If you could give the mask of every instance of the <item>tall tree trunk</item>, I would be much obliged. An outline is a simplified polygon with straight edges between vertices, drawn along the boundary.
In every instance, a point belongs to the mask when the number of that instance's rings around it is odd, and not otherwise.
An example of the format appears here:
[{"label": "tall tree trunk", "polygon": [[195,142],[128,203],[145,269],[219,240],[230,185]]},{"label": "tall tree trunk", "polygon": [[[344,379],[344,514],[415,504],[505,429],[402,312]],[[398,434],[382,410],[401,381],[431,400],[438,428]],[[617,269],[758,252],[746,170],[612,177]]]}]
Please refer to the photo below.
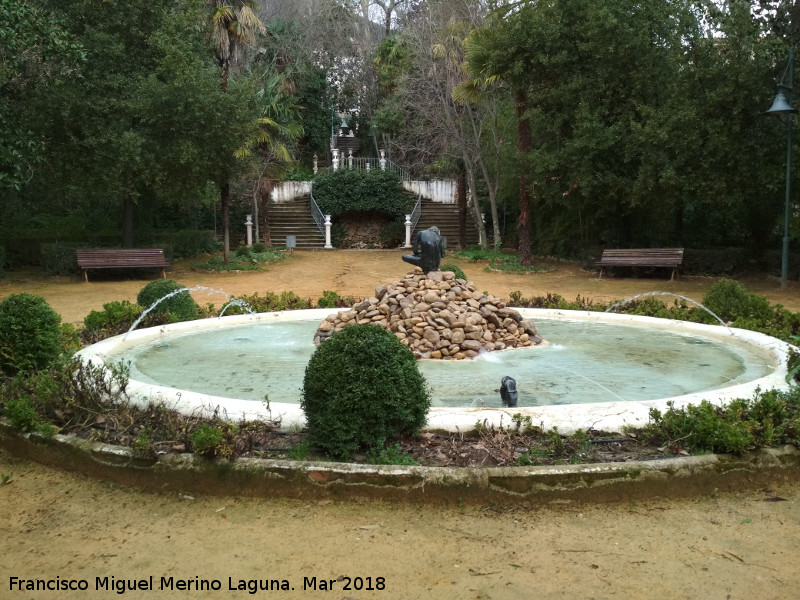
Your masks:
[{"label": "tall tree trunk", "polygon": [[479,231],[479,235],[481,242],[481,248],[488,248],[488,242],[485,225],[481,213],[476,184],[474,168],[467,163],[467,181],[471,203],[476,224]]},{"label": "tall tree trunk", "polygon": [[[227,173],[221,187],[220,200],[222,212],[223,242],[223,262],[225,266],[229,265],[230,259],[230,239],[229,222],[230,186]],[[221,62],[221,77],[220,88],[223,93],[227,93],[230,65],[230,61],[226,59]]]},{"label": "tall tree trunk", "polygon": [[[520,264],[525,265],[531,265],[532,261],[530,233],[530,205],[527,174],[523,163],[519,183],[519,209],[518,228]],[[525,115],[527,108],[526,94],[524,90],[517,90],[515,94],[516,112],[518,120],[518,150],[522,158],[529,153],[531,148],[531,134],[530,121]]]},{"label": "tall tree trunk", "polygon": [[467,246],[466,230],[467,210],[467,201],[466,180],[465,171],[462,165],[457,178],[458,213],[459,227],[459,243],[461,248],[464,250]]},{"label": "tall tree trunk", "polygon": [[481,169],[483,178],[488,190],[490,209],[493,226],[493,235],[492,246],[496,249],[500,249],[502,243],[497,205],[497,188],[495,184],[496,180],[492,180],[485,162],[482,158],[478,157],[478,164]]},{"label": "tall tree trunk", "polygon": [[220,84],[220,88],[223,93],[227,92],[229,76],[230,68],[230,61],[227,59],[223,59],[220,64],[221,70],[220,75],[221,79]]},{"label": "tall tree trunk", "polygon": [[122,242],[123,248],[134,248],[134,234],[133,230],[134,226],[134,203],[130,197],[126,196],[123,200],[122,213]]},{"label": "tall tree trunk", "polygon": [[230,185],[227,177],[221,186],[221,202],[222,216],[223,238],[223,254],[224,264],[228,265],[230,261],[230,233],[229,220],[230,198]]},{"label": "tall tree trunk", "polygon": [[[261,240],[261,208],[263,200],[264,188],[270,186],[269,182],[264,179],[264,174],[266,171],[266,167],[263,167],[259,174],[253,190],[253,219],[255,228],[254,235],[254,239],[257,241]],[[266,220],[266,215],[264,215],[264,226],[268,227]],[[269,234],[268,230],[265,238],[269,238]]]},{"label": "tall tree trunk", "polygon": [[271,237],[271,231],[269,225],[269,212],[271,200],[271,194],[273,186],[273,181],[268,178],[264,178],[259,186],[259,203],[263,208],[262,212],[263,216],[263,243],[270,248],[272,246]]}]

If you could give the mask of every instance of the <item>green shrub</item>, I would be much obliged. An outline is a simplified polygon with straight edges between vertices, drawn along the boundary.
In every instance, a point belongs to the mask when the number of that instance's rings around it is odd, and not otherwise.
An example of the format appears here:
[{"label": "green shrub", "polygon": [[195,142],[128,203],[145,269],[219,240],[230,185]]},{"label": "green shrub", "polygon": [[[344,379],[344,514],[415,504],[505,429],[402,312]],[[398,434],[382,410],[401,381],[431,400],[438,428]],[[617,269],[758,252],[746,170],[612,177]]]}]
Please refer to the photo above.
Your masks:
[{"label": "green shrub", "polygon": [[384,213],[399,219],[412,211],[414,198],[404,193],[400,177],[393,172],[376,169],[368,171],[341,169],[334,172],[317,175],[313,183],[313,191],[314,197],[323,213],[337,216],[348,211],[358,211],[362,212],[375,211]]},{"label": "green shrub", "polygon": [[37,429],[40,419],[35,409],[27,399],[24,398],[19,400],[9,400],[5,405],[5,415],[8,419],[12,427],[23,433],[31,432]]},{"label": "green shrub", "polygon": [[0,303],[0,369],[13,373],[44,369],[54,362],[62,353],[62,335],[59,316],[43,298],[27,293],[10,295]]},{"label": "green shrub", "polygon": [[133,442],[132,447],[133,452],[136,456],[143,457],[149,457],[154,455],[152,434],[153,432],[153,428],[148,426],[141,429],[137,437]]},{"label": "green shrub", "polygon": [[77,262],[76,250],[80,244],[72,244],[57,242],[41,244],[41,257],[40,262],[43,272],[48,275],[68,275],[80,273],[80,269]]},{"label": "green shrub", "polygon": [[191,433],[190,438],[195,453],[211,458],[212,457],[223,454],[224,436],[223,432],[218,428],[204,423],[197,429]]},{"label": "green shrub", "polygon": [[114,301],[103,305],[103,311],[91,311],[84,319],[84,327],[94,334],[102,332],[108,336],[115,335],[127,331],[140,315],[144,309],[137,304],[133,304],[126,300],[121,301]]},{"label": "green shrub", "polygon": [[287,452],[287,456],[290,460],[301,461],[307,461],[310,455],[311,455],[312,449],[311,445],[308,440],[304,438],[297,444],[289,448]]},{"label": "green shrub", "polygon": [[668,403],[668,410],[662,414],[658,409],[650,409],[650,432],[655,433],[658,438],[677,443],[691,451],[742,453],[758,446],[752,430],[755,423],[742,411],[749,406],[749,401],[741,400],[734,401],[727,407],[718,407],[704,400],[698,405],[689,404],[685,407],[675,408],[672,402]]},{"label": "green shrub", "polygon": [[751,267],[748,253],[745,248],[727,247],[706,249],[686,248],[681,269],[686,274],[729,277],[746,270]]},{"label": "green shrub", "polygon": [[[184,321],[191,320],[197,317],[199,308],[188,292],[184,291],[162,301],[152,311],[160,314],[169,313],[170,321]],[[148,283],[139,293],[137,297],[137,303],[146,309],[164,297],[185,287],[170,279],[160,279]]]},{"label": "green shrub", "polygon": [[405,240],[405,226],[403,222],[399,221],[393,221],[383,226],[378,232],[378,236],[380,243],[383,248],[396,248],[402,245]]},{"label": "green shrub", "polygon": [[493,263],[512,263],[518,261],[518,255],[494,249],[475,246],[456,252],[456,256],[462,257],[467,259],[471,262],[486,261]]},{"label": "green shrub", "polygon": [[539,266],[529,266],[520,264],[518,255],[495,249],[485,249],[477,247],[473,247],[457,252],[454,256],[468,259],[471,262],[487,261],[488,265],[485,270],[492,270],[510,272],[522,272],[527,273],[552,271],[553,267]]},{"label": "green shrub", "polygon": [[451,264],[441,264],[439,268],[440,271],[450,271],[454,273],[456,278],[459,279],[466,280],[467,278],[465,274],[457,265]]},{"label": "green shrub", "polygon": [[738,317],[745,317],[750,316],[752,302],[751,298],[752,294],[748,293],[744,285],[737,281],[728,279],[721,279],[712,285],[702,300],[703,305],[715,313],[722,319],[726,321],[733,321]]},{"label": "green shrub", "polygon": [[221,249],[221,243],[215,239],[214,232],[207,230],[180,230],[158,236],[154,243],[163,248],[168,259],[177,258],[190,258],[201,254],[217,252]]},{"label": "green shrub", "polygon": [[313,179],[315,175],[311,167],[310,166],[297,163],[291,167],[286,175],[285,179],[292,181],[309,181]]},{"label": "green shrub", "polygon": [[79,330],[71,323],[63,323],[60,325],[61,339],[61,351],[64,356],[69,356],[80,350],[83,345],[82,342]]},{"label": "green shrub", "polygon": [[320,308],[334,308],[337,306],[337,302],[340,300],[340,296],[336,293],[328,290],[324,290],[322,297],[319,298],[316,305]]},{"label": "green shrub", "polygon": [[322,296],[317,301],[317,307],[322,308],[333,308],[340,307],[338,308],[351,307],[359,301],[352,296],[345,296],[343,297],[332,291],[324,290]]},{"label": "green shrub", "polygon": [[[254,312],[274,312],[286,310],[295,310],[312,308],[310,300],[301,298],[291,291],[285,291],[278,294],[271,292],[266,292],[262,297],[258,293],[236,297],[236,299],[246,302]],[[242,314],[244,310],[234,306],[225,314]]]},{"label": "green shrub", "polygon": [[255,245],[252,247],[242,246],[233,253],[228,264],[224,264],[224,260],[222,256],[213,256],[202,261],[192,264],[193,269],[204,271],[256,271],[264,269],[263,265],[285,259],[287,254],[279,251],[266,248],[259,252],[256,252]]},{"label": "green shrub", "polygon": [[419,463],[407,452],[403,450],[400,444],[394,444],[381,450],[373,449],[368,452],[366,461],[372,464],[395,465],[418,465]]},{"label": "green shrub", "polygon": [[339,223],[334,223],[331,227],[331,233],[332,245],[336,248],[341,248],[345,247],[349,244],[348,237],[349,230]]},{"label": "green shrub", "polygon": [[311,442],[336,458],[347,458],[359,448],[382,448],[387,441],[398,436],[414,434],[424,425],[430,404],[430,394],[425,381],[418,369],[413,354],[390,332],[376,325],[351,325],[336,333],[318,347],[306,367],[301,405],[306,415],[309,438]]},{"label": "green shrub", "polygon": [[592,299],[579,296],[572,302],[568,301],[558,294],[549,293],[544,296],[537,296],[530,298],[523,297],[521,291],[512,291],[510,294],[510,302],[513,306],[529,308],[543,308],[568,310],[601,311],[605,310],[606,305],[595,305]]}]

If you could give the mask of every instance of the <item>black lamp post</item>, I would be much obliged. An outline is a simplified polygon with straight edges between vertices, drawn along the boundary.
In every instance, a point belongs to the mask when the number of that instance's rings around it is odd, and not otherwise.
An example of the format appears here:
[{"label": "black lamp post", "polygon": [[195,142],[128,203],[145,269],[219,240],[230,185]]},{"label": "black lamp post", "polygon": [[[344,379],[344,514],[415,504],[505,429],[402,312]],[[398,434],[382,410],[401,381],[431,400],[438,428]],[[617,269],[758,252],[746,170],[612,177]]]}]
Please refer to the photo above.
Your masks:
[{"label": "black lamp post", "polygon": [[777,115],[786,115],[787,138],[785,196],[784,232],[782,251],[781,286],[785,289],[788,279],[790,215],[791,173],[792,161],[792,142],[793,114],[794,110],[792,106],[794,43],[790,44],[788,65],[780,84],[779,89],[772,106],[766,113]]}]

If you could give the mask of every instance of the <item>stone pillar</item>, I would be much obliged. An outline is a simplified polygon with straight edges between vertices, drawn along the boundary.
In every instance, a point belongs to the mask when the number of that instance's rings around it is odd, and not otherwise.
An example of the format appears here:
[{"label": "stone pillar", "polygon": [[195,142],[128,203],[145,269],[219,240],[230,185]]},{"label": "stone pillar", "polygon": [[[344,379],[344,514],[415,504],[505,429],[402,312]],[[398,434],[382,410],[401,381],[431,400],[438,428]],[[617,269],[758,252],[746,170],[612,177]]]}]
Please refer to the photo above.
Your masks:
[{"label": "stone pillar", "polygon": [[317,174],[318,170],[318,157],[316,153],[313,156],[313,170],[314,174]]},{"label": "stone pillar", "polygon": [[369,160],[370,159],[367,159],[365,165],[366,172],[367,171],[369,171],[371,166]]},{"label": "stone pillar", "polygon": [[406,218],[405,223],[405,227],[406,235],[404,248],[411,248],[411,228],[412,224],[411,219],[411,215],[406,213],[405,218]]},{"label": "stone pillar", "polygon": [[331,215],[324,215],[325,223],[324,221],[325,229],[325,244],[324,249],[333,249],[331,242],[331,225],[332,227],[331,219]]},{"label": "stone pillar", "polygon": [[252,246],[253,242],[252,243],[253,236],[252,232],[253,228],[252,214],[246,214],[246,220],[245,224],[246,228],[246,232],[247,246]]},{"label": "stone pillar", "polygon": [[339,166],[339,150],[335,148],[335,149],[332,150],[333,159],[332,157],[332,167],[333,171],[337,171]]},{"label": "stone pillar", "polygon": [[380,166],[383,171],[384,169],[385,171],[387,162],[385,156],[385,150],[381,148],[380,153],[380,161],[379,159]]},{"label": "stone pillar", "polygon": [[353,168],[353,152],[351,147],[349,150],[348,160],[348,168],[351,169]]}]

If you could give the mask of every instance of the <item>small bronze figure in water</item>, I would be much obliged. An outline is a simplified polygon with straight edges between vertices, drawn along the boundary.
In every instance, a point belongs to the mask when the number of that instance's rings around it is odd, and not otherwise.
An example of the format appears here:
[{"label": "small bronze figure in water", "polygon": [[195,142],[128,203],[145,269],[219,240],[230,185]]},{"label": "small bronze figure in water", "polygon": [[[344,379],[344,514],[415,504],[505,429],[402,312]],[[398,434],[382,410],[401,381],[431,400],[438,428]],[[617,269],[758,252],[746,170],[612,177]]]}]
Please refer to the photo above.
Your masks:
[{"label": "small bronze figure in water", "polygon": [[500,395],[504,404],[510,407],[517,407],[518,395],[515,379],[509,376],[504,376],[501,380]]}]

